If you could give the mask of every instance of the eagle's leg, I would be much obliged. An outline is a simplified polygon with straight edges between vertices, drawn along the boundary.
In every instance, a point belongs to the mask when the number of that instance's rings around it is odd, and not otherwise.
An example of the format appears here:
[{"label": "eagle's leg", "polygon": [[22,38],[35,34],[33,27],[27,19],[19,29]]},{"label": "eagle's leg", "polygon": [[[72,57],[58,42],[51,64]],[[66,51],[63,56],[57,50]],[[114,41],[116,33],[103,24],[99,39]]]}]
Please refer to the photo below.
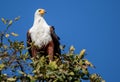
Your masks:
[{"label": "eagle's leg", "polygon": [[36,57],[37,55],[37,51],[35,46],[31,46],[33,47],[31,48],[32,50],[31,49],[32,52],[31,51],[32,57]]},{"label": "eagle's leg", "polygon": [[53,60],[54,52],[54,44],[52,40],[48,45],[47,48],[47,52],[49,59],[49,61],[52,61]]}]

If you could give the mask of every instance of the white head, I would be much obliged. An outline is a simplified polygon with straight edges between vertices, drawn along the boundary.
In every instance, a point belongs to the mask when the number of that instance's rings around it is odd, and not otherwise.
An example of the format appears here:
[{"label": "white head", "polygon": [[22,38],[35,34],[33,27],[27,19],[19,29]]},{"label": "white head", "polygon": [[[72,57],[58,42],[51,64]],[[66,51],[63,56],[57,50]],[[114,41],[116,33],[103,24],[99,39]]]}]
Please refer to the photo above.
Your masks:
[{"label": "white head", "polygon": [[33,26],[36,26],[34,27],[38,26],[41,27],[39,26],[44,24],[45,27],[45,25],[49,26],[48,25],[45,20],[43,16],[46,12],[45,9],[40,8],[36,10],[34,16],[34,21]]},{"label": "white head", "polygon": [[43,9],[37,9],[35,13],[35,15],[40,16],[42,16],[47,12]]}]

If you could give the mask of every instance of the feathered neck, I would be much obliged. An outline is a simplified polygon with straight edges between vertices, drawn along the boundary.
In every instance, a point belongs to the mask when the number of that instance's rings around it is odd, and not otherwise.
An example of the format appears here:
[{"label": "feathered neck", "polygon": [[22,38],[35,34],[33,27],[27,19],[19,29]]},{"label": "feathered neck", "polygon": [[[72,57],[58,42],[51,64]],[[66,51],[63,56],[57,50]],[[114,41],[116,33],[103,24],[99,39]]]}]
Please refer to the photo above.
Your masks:
[{"label": "feathered neck", "polygon": [[44,16],[38,15],[35,14],[34,19],[33,27],[41,26],[41,24],[45,26],[49,26],[46,22],[44,18],[42,17]]}]

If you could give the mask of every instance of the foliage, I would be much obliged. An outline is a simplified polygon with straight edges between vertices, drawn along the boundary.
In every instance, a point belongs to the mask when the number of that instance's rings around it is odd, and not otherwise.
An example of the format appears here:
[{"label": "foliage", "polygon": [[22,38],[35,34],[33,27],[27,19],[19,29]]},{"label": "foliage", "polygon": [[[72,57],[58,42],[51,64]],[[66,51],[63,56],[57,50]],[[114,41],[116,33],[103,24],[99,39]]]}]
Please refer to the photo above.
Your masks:
[{"label": "foliage", "polygon": [[75,54],[74,51],[75,50],[74,46],[71,46],[69,50],[69,53],[64,53],[60,55],[60,58],[55,57],[54,61],[48,61],[48,57],[40,54],[38,54],[37,58],[31,58],[29,55],[28,50],[27,52],[28,47],[25,47],[24,42],[25,41],[18,41],[14,39],[19,35],[14,32],[10,32],[9,29],[14,22],[18,21],[20,17],[17,17],[13,20],[7,20],[3,18],[1,18],[2,22],[6,25],[6,28],[4,30],[0,31],[0,82],[14,82],[18,81],[25,82],[34,82],[38,81],[47,82],[82,82],[82,80],[88,80],[91,82],[105,82],[102,78],[102,77],[97,74],[90,74],[88,70],[88,67],[95,68],[95,66],[90,62],[86,59],[84,58],[86,50],[85,49],[81,50],[80,54]]}]

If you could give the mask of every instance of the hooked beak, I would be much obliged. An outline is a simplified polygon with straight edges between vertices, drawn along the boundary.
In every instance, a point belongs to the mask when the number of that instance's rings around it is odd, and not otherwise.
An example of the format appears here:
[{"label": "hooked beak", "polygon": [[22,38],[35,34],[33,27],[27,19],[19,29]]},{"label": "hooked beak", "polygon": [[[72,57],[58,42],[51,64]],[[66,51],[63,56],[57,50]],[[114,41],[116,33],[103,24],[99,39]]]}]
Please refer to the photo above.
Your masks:
[{"label": "hooked beak", "polygon": [[43,15],[47,12],[43,9],[39,10],[40,15]]}]

